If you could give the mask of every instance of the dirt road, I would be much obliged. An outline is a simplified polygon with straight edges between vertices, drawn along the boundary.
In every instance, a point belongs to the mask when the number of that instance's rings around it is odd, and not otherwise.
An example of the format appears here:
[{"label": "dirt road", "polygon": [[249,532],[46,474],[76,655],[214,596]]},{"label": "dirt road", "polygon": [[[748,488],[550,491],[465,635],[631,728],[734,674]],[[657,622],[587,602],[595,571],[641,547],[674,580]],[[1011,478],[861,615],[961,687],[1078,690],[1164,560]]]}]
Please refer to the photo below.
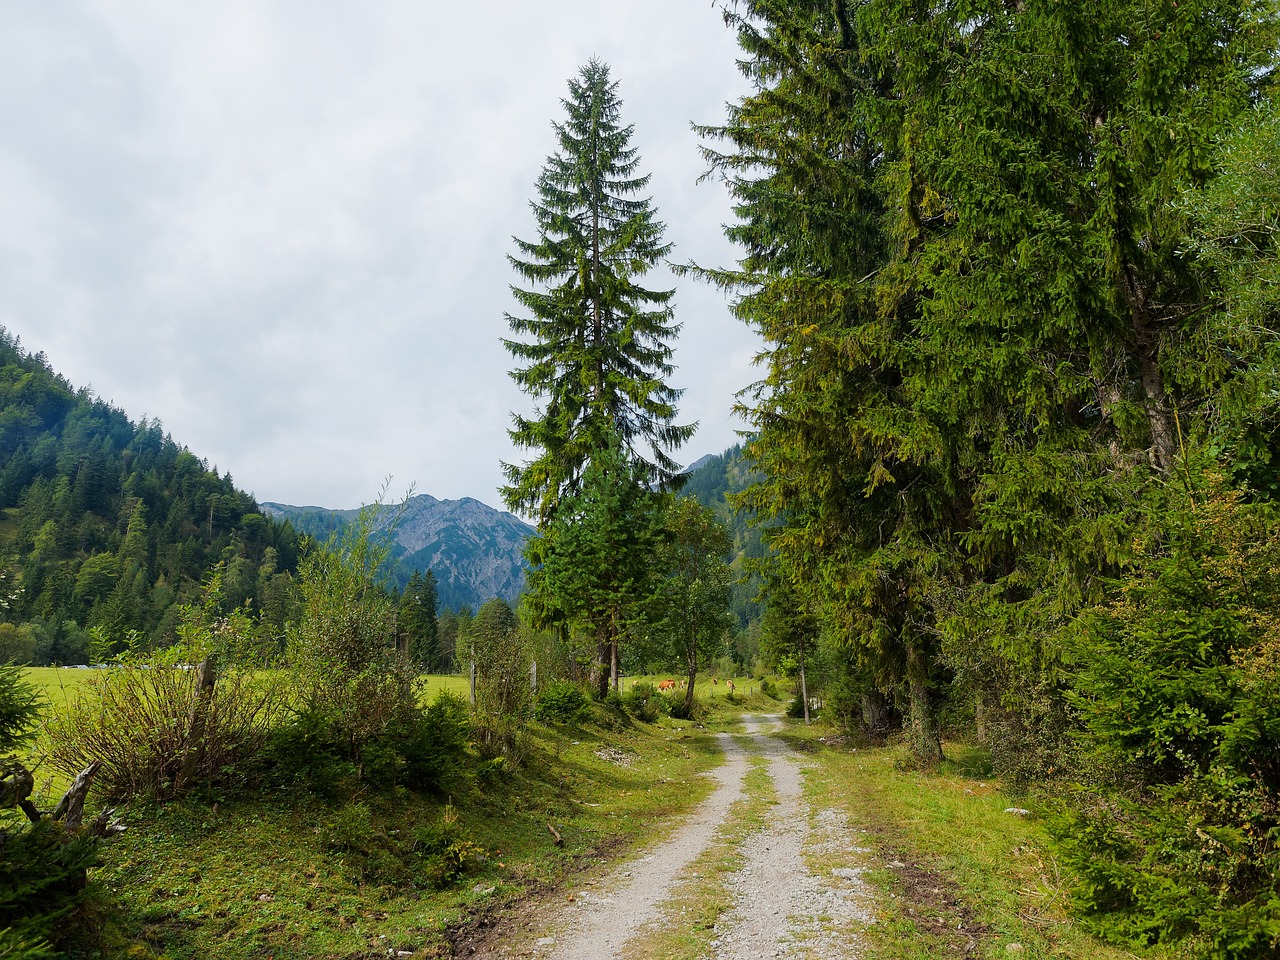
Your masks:
[{"label": "dirt road", "polygon": [[[753,755],[764,758],[773,796],[764,826],[741,841],[741,867],[722,880],[734,905],[720,917],[705,955],[720,960],[755,960],[759,958],[812,958],[816,960],[853,960],[859,956],[858,930],[870,921],[871,895],[856,866],[829,866],[834,863],[853,863],[860,852],[842,813],[813,809],[803,794],[803,760],[769,732],[779,724],[776,718],[746,717],[744,734],[718,734],[726,760],[712,775],[718,783],[712,795],[656,850],[620,867],[591,887],[575,890],[572,901],[544,916],[535,935],[495,936],[469,956],[569,960],[617,960],[644,953],[644,940],[654,931],[681,922],[673,898],[676,886],[691,880],[691,866],[722,832],[733,828],[735,803],[751,801],[746,785]],[[810,862],[824,864],[821,872],[810,868]]]}]

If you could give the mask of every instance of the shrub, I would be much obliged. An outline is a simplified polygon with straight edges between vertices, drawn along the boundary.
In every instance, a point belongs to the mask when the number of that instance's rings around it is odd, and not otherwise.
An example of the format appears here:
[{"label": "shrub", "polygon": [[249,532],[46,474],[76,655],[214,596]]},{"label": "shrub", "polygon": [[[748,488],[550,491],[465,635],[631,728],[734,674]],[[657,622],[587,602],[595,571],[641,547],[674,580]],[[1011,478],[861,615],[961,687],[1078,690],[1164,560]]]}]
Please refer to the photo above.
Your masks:
[{"label": "shrub", "polygon": [[472,726],[466,701],[445,690],[401,728],[391,728],[389,735],[405,762],[404,777],[407,786],[441,792],[462,772],[470,741]]},{"label": "shrub", "polygon": [[539,692],[535,712],[536,718],[543,722],[568,724],[580,722],[588,713],[589,699],[580,686],[569,681],[557,680],[548,684]]},{"label": "shrub", "polygon": [[653,684],[645,683],[637,683],[623,696],[623,706],[627,713],[636,718],[648,723],[656,722],[665,709],[669,712],[670,708],[667,698],[659,694]]},{"label": "shrub", "polygon": [[433,887],[441,888],[455,881],[484,859],[483,849],[474,842],[463,828],[452,805],[448,804],[444,809],[439,823],[421,826],[414,834],[415,852],[422,862],[423,874]]},{"label": "shrub", "polygon": [[405,850],[396,836],[375,822],[372,810],[363,802],[351,802],[340,808],[320,825],[320,839],[326,850],[337,855],[347,874],[362,882],[379,884],[408,883],[414,879],[409,851]]},{"label": "shrub", "polygon": [[683,694],[675,699],[669,701],[669,708],[670,716],[677,719],[695,721],[705,719],[707,711],[705,705],[695,698],[687,707]]},{"label": "shrub", "polygon": [[351,793],[361,786],[386,789],[399,785],[441,793],[462,772],[472,730],[466,702],[444,691],[431,703],[391,722],[378,737],[353,742],[342,720],[313,705],[298,711],[272,731],[263,753],[268,781],[283,789],[304,789],[330,799]]},{"label": "shrub", "polygon": [[262,747],[281,705],[276,679],[234,672],[219,679],[209,694],[201,693],[198,670],[186,669],[171,655],[151,660],[131,659],[114,668],[97,671],[64,712],[46,724],[51,762],[55,768],[72,777],[95,759],[103,763],[95,785],[110,799],[123,800],[139,796],[170,797],[196,781],[208,785],[224,783],[242,773]]},{"label": "shrub", "polygon": [[521,627],[514,612],[504,600],[496,598],[485,603],[478,612],[468,635],[473,648],[477,667],[475,712],[478,740],[511,755],[518,753],[518,741],[525,721],[533,705],[530,678],[530,655]]},{"label": "shrub", "polygon": [[1212,480],[1193,510],[1185,507],[1147,542],[1148,549],[1112,602],[1081,616],[1074,652],[1073,699],[1083,729],[1079,737],[1083,785],[1051,822],[1063,860],[1076,875],[1073,904],[1091,928],[1113,939],[1140,943],[1184,939],[1190,955],[1247,960],[1274,957],[1280,934],[1280,855],[1273,841],[1280,831],[1280,628],[1280,542],[1269,508],[1248,505]]},{"label": "shrub", "polygon": [[270,731],[261,755],[268,781],[276,787],[287,790],[304,789],[326,798],[332,798],[354,787],[359,778],[358,766],[350,757],[349,744],[338,722],[318,707],[308,707],[294,713]]},{"label": "shrub", "polygon": [[[85,831],[68,829],[48,816],[34,823],[12,809],[28,790],[19,790],[16,796],[10,791],[2,800],[8,807],[0,810],[0,957],[26,960],[54,956],[50,945],[67,932],[69,916],[90,894],[85,871],[99,863],[99,839]],[[13,784],[24,779],[29,791],[31,774],[8,752],[26,741],[38,719],[39,694],[16,667],[0,666],[0,780]]]},{"label": "shrub", "polygon": [[760,687],[761,693],[770,698],[776,700],[780,699],[779,693],[775,683],[767,677],[762,677]]},{"label": "shrub", "polygon": [[322,845],[339,858],[344,869],[352,878],[364,883],[410,885],[441,888],[453,882],[483,859],[483,851],[464,830],[452,806],[447,804],[438,823],[420,825],[411,831],[387,828],[371,807],[363,802],[351,802],[340,808],[321,824],[319,831]]},{"label": "shrub", "polygon": [[11,928],[0,929],[0,960],[54,960],[56,954],[47,941],[21,933]]}]

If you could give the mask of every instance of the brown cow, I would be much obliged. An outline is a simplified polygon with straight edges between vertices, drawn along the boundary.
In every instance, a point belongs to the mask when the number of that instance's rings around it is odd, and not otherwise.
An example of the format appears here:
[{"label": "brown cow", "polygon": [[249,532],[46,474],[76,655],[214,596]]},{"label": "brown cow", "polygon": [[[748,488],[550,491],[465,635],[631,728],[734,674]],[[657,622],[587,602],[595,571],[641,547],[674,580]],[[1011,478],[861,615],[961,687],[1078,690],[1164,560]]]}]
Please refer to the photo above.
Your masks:
[{"label": "brown cow", "polygon": [[659,692],[665,692],[674,690],[676,684],[674,680],[664,680],[658,683],[658,688]]}]

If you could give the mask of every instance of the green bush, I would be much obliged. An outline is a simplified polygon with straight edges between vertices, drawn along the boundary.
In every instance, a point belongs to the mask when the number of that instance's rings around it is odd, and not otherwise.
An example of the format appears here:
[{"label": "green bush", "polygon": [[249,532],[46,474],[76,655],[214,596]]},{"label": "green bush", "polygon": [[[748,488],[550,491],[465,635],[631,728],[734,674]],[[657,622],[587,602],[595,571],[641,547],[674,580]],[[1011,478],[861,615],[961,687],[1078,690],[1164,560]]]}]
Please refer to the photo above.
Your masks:
[{"label": "green bush", "polygon": [[[169,797],[194,784],[214,785],[241,777],[264,745],[282,703],[275,680],[237,671],[219,678],[207,700],[200,692],[197,669],[187,669],[172,652],[164,657],[130,659],[108,670],[96,671],[69,706],[46,725],[52,766],[71,777],[95,760],[103,763],[95,788],[114,801],[137,797]],[[194,719],[198,711],[203,711],[203,735],[196,737]],[[182,775],[188,757],[194,753],[194,766],[185,783]]]},{"label": "green bush", "polygon": [[407,884],[413,881],[414,875],[411,852],[403,847],[397,835],[388,831],[378,822],[369,806],[360,802],[352,802],[341,807],[319,826],[320,839],[325,849],[338,857],[346,873],[362,883],[385,884]]},{"label": "green bush", "polygon": [[804,699],[801,694],[797,693],[789,703],[785,712],[786,716],[792,719],[803,719],[805,715],[805,706]]},{"label": "green bush", "polygon": [[424,877],[436,888],[442,888],[457,880],[484,859],[483,849],[471,839],[460,823],[452,806],[446,804],[439,823],[421,826],[414,834],[415,852],[422,864]]},{"label": "green bush", "polygon": [[390,735],[404,761],[404,783],[417,789],[441,792],[462,774],[473,729],[467,704],[460,696],[444,691],[400,728],[391,728]]},{"label": "green bush", "polygon": [[623,698],[623,706],[627,713],[639,720],[649,723],[656,722],[663,713],[671,711],[669,701],[657,691],[654,685],[649,683],[635,683]]},{"label": "green bush", "polygon": [[346,873],[358,882],[382,885],[408,885],[440,889],[450,884],[485,859],[482,848],[472,840],[461,824],[452,805],[446,805],[438,822],[419,825],[411,829],[390,828],[371,806],[362,802],[350,802],[336,811],[320,825],[320,840],[326,850],[338,857]]},{"label": "green bush", "polygon": [[770,698],[776,700],[780,699],[780,695],[775,683],[766,677],[762,677],[760,687],[761,693]]},{"label": "green bush", "polygon": [[[70,830],[48,817],[33,823],[14,809],[0,809],[0,957],[27,960],[53,955],[49,943],[56,944],[73,929],[72,914],[94,891],[87,881],[87,869],[99,865],[99,839],[82,830]],[[26,777],[30,775],[9,751],[26,741],[38,719],[40,696],[17,668],[0,665],[0,779]],[[15,806],[22,797],[10,795],[5,802]]]},{"label": "green bush", "polygon": [[1189,955],[1238,960],[1273,958],[1280,943],[1280,856],[1274,841],[1280,833],[1280,627],[1280,544],[1275,526],[1265,509],[1245,505],[1237,494],[1213,488],[1150,541],[1150,551],[1107,604],[1082,616],[1074,653],[1074,704],[1083,727],[1078,743],[1082,785],[1050,822],[1063,861],[1075,874],[1074,907],[1092,929],[1108,938],[1133,943],[1180,941]]},{"label": "green bush", "polygon": [[569,681],[557,680],[548,684],[539,692],[535,709],[536,718],[545,723],[555,723],[568,724],[580,722],[587,714],[589,709],[589,699],[580,686]]},{"label": "green bush", "polygon": [[443,692],[428,706],[416,709],[388,724],[378,736],[353,742],[341,717],[335,717],[319,706],[304,707],[272,731],[263,754],[268,781],[281,789],[302,788],[327,799],[354,793],[359,787],[386,790],[399,785],[440,793],[463,774],[472,728],[467,704],[454,694]]},{"label": "green bush", "polygon": [[672,718],[691,721],[698,721],[706,718],[707,712],[706,706],[701,701],[694,699],[687,707],[683,694],[669,700],[669,711]]},{"label": "green bush", "polygon": [[11,928],[0,929],[0,960],[53,960],[57,955],[47,941],[19,933]]}]

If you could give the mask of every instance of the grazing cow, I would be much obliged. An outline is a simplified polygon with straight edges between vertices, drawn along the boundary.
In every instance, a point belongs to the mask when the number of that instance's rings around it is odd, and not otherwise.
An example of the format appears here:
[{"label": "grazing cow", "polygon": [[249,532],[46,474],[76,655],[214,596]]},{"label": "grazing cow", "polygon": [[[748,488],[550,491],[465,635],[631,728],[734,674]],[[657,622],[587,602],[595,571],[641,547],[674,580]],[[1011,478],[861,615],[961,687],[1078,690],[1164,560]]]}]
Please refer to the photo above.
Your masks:
[{"label": "grazing cow", "polygon": [[734,683],[732,679],[727,679],[726,682],[727,692],[729,696],[733,695],[735,691],[735,687]]},{"label": "grazing cow", "polygon": [[674,690],[676,685],[674,680],[664,680],[658,683],[658,688],[659,692],[665,692]]}]

